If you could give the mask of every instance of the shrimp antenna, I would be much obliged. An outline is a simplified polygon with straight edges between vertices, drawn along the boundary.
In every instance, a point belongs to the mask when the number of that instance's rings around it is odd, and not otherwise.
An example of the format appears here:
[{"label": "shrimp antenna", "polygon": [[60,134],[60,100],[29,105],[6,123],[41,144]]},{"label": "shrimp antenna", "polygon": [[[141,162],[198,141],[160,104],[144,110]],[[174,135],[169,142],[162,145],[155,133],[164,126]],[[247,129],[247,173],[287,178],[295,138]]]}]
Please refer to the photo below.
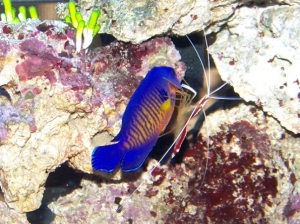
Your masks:
[{"label": "shrimp antenna", "polygon": [[[189,37],[188,35],[185,35],[187,39],[188,39],[192,46],[201,64],[201,66],[204,72],[206,82],[208,90],[208,93],[210,93],[210,74],[211,76],[210,71],[210,63],[209,54],[207,54],[208,69],[208,74],[207,76],[206,70],[200,55],[199,55],[198,51],[192,41]],[[204,27],[203,29],[204,37],[206,46],[208,46],[208,42],[206,37]]]},{"label": "shrimp antenna", "polygon": [[[210,62],[209,53],[207,53],[207,59],[208,71],[208,75],[207,75],[205,67],[201,58],[195,46],[187,34],[186,36],[187,38],[191,44],[194,49],[199,60],[201,64],[203,71],[204,71],[205,79],[207,87],[207,93],[202,99],[208,98],[209,97],[216,92],[223,88],[227,83],[225,83],[221,86],[215,90],[211,93],[210,91],[211,75],[211,71],[210,66],[211,68]],[[201,182],[200,187],[201,188],[204,182],[208,166],[209,146],[209,137],[210,135],[209,130],[208,123],[206,122],[207,140],[207,156],[203,178]],[[205,105],[207,101],[206,101],[202,104],[198,104],[203,112],[203,114],[206,121],[206,119],[206,114],[204,108]],[[190,119],[198,113],[196,110],[197,110],[197,107],[196,106],[192,114],[189,118],[188,121],[185,126],[184,129],[186,129],[186,126]],[[205,46],[208,47],[208,43],[207,38],[205,34],[205,28],[203,28],[204,38],[205,42]],[[178,137],[182,134],[180,132],[180,134]],[[201,99],[200,102],[202,101]]]},{"label": "shrimp antenna", "polygon": [[197,93],[194,89],[189,86],[185,84],[181,84],[182,87],[192,92],[193,94],[192,100],[193,99],[194,99],[197,94]]},{"label": "shrimp antenna", "polygon": [[[210,138],[210,134],[208,122],[205,122],[206,130],[206,137],[207,135],[206,140],[207,150],[206,154],[207,153],[206,159],[205,168],[202,180],[200,186],[199,184],[199,188],[200,190],[204,183],[204,182],[208,167],[208,163],[209,155],[210,148],[209,144]],[[206,121],[207,121],[207,117],[204,109],[202,106],[203,113],[205,120]]]}]

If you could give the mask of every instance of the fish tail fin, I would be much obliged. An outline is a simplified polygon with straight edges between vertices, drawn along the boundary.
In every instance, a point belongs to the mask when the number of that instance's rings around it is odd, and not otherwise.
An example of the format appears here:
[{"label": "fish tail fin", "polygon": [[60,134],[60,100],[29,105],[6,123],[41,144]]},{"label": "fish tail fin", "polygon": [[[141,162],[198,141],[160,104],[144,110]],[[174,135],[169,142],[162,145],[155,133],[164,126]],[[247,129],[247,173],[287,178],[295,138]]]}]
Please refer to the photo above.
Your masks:
[{"label": "fish tail fin", "polygon": [[94,170],[110,173],[115,171],[118,166],[123,158],[125,153],[125,151],[120,142],[114,144],[103,146],[99,146],[95,147],[93,151],[91,156],[92,158],[92,166]]}]

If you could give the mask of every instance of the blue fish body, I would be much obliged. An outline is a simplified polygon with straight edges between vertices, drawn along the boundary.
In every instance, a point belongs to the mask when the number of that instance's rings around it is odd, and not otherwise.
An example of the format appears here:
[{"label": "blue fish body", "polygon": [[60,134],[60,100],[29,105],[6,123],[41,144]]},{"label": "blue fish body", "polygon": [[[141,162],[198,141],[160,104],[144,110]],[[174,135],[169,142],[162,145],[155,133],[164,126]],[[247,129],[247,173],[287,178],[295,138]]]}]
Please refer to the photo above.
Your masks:
[{"label": "blue fish body", "polygon": [[111,173],[115,171],[120,166],[123,172],[130,172],[135,171],[140,168],[148,156],[162,131],[165,129],[171,118],[174,109],[176,92],[177,90],[182,88],[172,67],[161,66],[163,67],[154,67],[141,82],[131,98],[124,113],[122,120],[122,126],[120,132],[113,140],[114,144],[103,146],[96,146],[92,153],[92,166],[94,170]]}]

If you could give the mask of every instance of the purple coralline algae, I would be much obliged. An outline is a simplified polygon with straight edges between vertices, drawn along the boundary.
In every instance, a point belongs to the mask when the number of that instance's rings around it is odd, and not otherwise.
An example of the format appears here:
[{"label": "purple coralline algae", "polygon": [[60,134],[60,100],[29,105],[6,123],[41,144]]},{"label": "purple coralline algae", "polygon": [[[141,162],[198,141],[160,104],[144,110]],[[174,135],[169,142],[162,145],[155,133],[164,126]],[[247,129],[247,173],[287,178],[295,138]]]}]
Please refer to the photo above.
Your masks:
[{"label": "purple coralline algae", "polygon": [[135,45],[115,42],[110,45],[85,52],[75,53],[74,38],[74,30],[62,22],[30,20],[26,23],[10,24],[0,23],[1,38],[0,43],[1,51],[0,64],[0,100],[0,165],[1,187],[7,204],[19,212],[25,212],[37,209],[40,205],[44,190],[44,184],[49,174],[66,161],[74,168],[91,174],[90,154],[95,145],[104,144],[109,141],[110,137],[103,139],[103,134],[108,133],[114,136],[119,130],[122,114],[131,95],[142,79],[152,67],[162,65],[172,66],[176,71],[178,78],[182,79],[185,69],[184,63],[179,62],[180,56],[170,39],[163,37],[154,39],[139,45]]},{"label": "purple coralline algae", "polygon": [[[297,155],[299,138],[295,138],[285,131],[273,117],[267,115],[254,106],[241,105],[233,109],[220,111],[208,116],[197,140],[185,153],[182,164],[158,166],[154,170],[150,179],[145,170],[140,171],[121,182],[97,178],[85,177],[81,183],[82,189],[76,190],[70,194],[57,200],[49,205],[50,209],[57,215],[53,223],[69,223],[78,220],[84,223],[92,222],[99,223],[202,223],[285,223],[289,220],[300,221],[295,215],[298,210],[297,191],[299,167],[295,161]],[[144,179],[146,180],[132,197],[127,198]],[[152,159],[148,164],[147,171],[151,170],[156,163]],[[205,127],[210,127],[209,150],[207,144],[207,131]],[[115,212],[121,202],[123,206],[120,212]]]},{"label": "purple coralline algae", "polygon": [[288,202],[284,210],[283,214],[286,218],[287,217],[288,222],[286,223],[291,224],[295,224],[299,222],[300,218],[300,198],[298,194],[298,193],[295,195],[291,196],[291,197]]}]

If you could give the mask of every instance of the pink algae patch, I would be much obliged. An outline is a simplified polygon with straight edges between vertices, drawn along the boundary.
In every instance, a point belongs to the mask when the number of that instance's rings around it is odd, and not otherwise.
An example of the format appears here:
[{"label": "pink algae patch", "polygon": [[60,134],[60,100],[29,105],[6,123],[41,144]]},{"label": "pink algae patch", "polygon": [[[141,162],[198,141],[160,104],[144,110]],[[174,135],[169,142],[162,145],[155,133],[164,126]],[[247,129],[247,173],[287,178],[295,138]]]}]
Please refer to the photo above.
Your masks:
[{"label": "pink algae patch", "polygon": [[52,48],[47,48],[44,42],[38,40],[34,38],[26,40],[20,44],[20,49],[23,53],[20,59],[22,62],[15,67],[16,71],[19,75],[20,81],[24,81],[29,80],[36,77],[46,76],[50,81],[52,83],[56,81],[56,79],[52,70],[61,60],[61,59],[56,56]]},{"label": "pink algae patch", "polygon": [[52,68],[52,66],[53,66],[51,62],[47,60],[45,60],[37,56],[32,55],[32,56],[20,64],[16,66],[16,71],[19,75],[20,79],[20,81],[25,81],[33,78],[37,76],[44,76],[48,74]]}]

